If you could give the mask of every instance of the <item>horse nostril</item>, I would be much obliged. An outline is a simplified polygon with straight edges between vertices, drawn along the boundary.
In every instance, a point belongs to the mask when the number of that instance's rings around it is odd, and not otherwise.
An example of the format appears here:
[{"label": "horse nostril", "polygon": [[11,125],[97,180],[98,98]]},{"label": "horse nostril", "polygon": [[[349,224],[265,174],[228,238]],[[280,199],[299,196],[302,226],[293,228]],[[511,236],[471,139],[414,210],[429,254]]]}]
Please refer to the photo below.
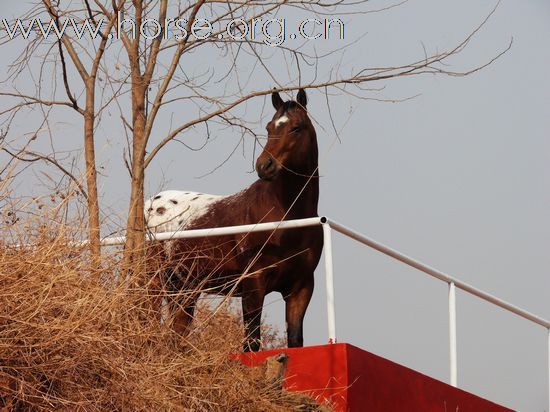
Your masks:
[{"label": "horse nostril", "polygon": [[273,168],[274,164],[273,160],[270,156],[264,164],[263,167],[264,171],[267,171]]},{"label": "horse nostril", "polygon": [[158,207],[156,210],[156,211],[159,215],[163,215],[166,211],[166,208],[164,207]]}]

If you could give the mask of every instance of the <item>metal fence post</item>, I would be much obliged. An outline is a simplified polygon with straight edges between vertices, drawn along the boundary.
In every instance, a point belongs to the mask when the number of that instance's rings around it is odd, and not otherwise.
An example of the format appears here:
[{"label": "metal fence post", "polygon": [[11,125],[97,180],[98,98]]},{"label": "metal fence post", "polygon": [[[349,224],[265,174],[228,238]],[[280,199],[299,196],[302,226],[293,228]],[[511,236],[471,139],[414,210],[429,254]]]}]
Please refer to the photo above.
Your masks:
[{"label": "metal fence post", "polygon": [[456,288],[454,283],[450,281],[449,286],[449,333],[450,355],[450,384],[455,387],[457,387],[457,343],[456,320]]},{"label": "metal fence post", "polygon": [[333,270],[332,244],[331,235],[331,226],[326,222],[322,223],[324,242],[325,272],[326,288],[327,310],[328,333],[329,343],[336,343],[336,333],[335,314],[334,293]]}]

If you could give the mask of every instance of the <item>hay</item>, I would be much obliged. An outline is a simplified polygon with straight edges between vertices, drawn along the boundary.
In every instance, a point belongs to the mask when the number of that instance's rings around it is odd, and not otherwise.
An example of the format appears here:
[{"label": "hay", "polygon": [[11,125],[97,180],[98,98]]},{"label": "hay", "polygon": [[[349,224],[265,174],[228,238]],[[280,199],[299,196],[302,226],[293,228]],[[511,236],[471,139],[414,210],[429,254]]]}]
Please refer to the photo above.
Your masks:
[{"label": "hay", "polygon": [[[86,233],[75,225],[35,214],[33,219],[11,223],[9,239],[4,238],[0,245],[0,410],[222,410],[243,411],[314,410],[316,405],[304,401],[304,396],[281,391],[280,383],[258,375],[253,369],[243,366],[228,355],[240,351],[243,341],[243,329],[239,314],[227,304],[216,307],[204,304],[199,308],[192,331],[183,347],[179,338],[164,324],[159,321],[159,313],[150,302],[156,299],[147,283],[142,287],[121,278],[119,251],[103,256],[100,273],[94,273],[85,250],[70,245],[70,241]],[[268,328],[266,346],[278,346],[281,341],[278,335]],[[13,243],[31,245],[14,247]]]}]

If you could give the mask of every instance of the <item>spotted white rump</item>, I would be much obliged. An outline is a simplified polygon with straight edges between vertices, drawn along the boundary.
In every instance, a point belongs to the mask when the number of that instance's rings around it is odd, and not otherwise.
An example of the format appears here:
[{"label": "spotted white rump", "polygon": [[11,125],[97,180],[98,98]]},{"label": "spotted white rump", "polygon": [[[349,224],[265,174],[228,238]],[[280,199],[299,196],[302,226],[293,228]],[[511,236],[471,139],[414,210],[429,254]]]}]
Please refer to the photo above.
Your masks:
[{"label": "spotted white rump", "polygon": [[213,195],[187,191],[168,190],[159,193],[145,202],[144,210],[147,227],[153,232],[166,232],[184,229],[196,219],[208,212],[212,205],[227,196]]}]

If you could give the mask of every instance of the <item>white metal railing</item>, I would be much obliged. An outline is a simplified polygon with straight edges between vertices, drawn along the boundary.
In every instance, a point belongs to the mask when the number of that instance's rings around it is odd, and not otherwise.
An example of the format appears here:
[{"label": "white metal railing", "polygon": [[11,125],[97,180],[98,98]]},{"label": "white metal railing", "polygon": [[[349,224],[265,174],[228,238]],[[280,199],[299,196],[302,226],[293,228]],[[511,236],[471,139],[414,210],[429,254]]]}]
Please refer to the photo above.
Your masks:
[{"label": "white metal railing", "polygon": [[[319,225],[323,227],[327,310],[328,333],[329,343],[336,343],[336,330],[331,230],[334,230],[365,245],[421,271],[448,284],[450,368],[450,384],[456,387],[458,383],[457,356],[456,305],[456,288],[460,289],[546,328],[548,333],[548,402],[550,411],[550,321],[524,310],[501,299],[397,251],[383,244],[325,217],[310,218],[282,221],[205,229],[197,229],[158,233],[148,233],[148,240],[163,240],[195,238],[278,230],[282,230]],[[125,237],[112,237],[103,239],[100,243],[104,246],[120,245],[124,243]]]}]

